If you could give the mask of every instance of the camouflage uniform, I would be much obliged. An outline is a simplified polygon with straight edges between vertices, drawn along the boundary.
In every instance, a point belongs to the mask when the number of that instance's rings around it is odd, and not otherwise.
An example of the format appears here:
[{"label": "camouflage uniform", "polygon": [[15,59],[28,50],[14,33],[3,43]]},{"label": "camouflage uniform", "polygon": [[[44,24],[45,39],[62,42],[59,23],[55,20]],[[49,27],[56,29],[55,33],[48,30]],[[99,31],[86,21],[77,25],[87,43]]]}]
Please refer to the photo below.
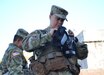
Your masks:
[{"label": "camouflage uniform", "polygon": [[[35,56],[36,55],[37,55],[37,59],[31,62],[33,63],[30,64],[30,69],[31,67],[32,71],[36,72],[33,74],[40,75],[76,75],[78,74],[73,74],[71,71],[71,69],[75,71],[77,69],[78,72],[78,68],[76,66],[77,61],[77,57],[72,57],[76,60],[74,62],[73,59],[66,59],[62,53],[59,49],[60,48],[58,48],[54,46],[53,45],[51,42],[52,41],[52,37],[50,33],[49,34],[50,30],[50,27],[49,27],[43,30],[36,30],[30,34],[24,39],[23,44],[23,49],[27,51],[28,52],[29,52],[33,51],[34,53],[34,58],[32,57],[34,60]],[[51,12],[52,14],[56,13],[58,14],[54,14],[64,19],[66,19],[66,15],[69,13],[67,11],[59,7],[55,6],[53,6]],[[62,15],[59,15],[60,14]],[[70,61],[72,62],[69,62]]]},{"label": "camouflage uniform", "polygon": [[[50,34],[48,33],[50,29],[48,28],[44,30],[37,30],[28,35],[27,38],[26,37],[23,43],[23,47],[25,50],[29,52],[34,50],[34,54],[38,55],[37,56],[37,60],[38,60],[43,63],[46,61],[42,61],[45,59],[41,60],[41,57],[43,57],[47,55],[49,53],[50,53],[57,52],[57,48],[56,50],[52,50],[52,52],[50,48],[49,51],[49,52],[46,50],[44,50],[44,48],[46,43],[51,41],[52,38]],[[71,71],[65,70],[66,71],[62,70],[64,71],[59,71],[55,72],[53,71],[48,74],[49,75],[71,75],[73,74],[69,72]],[[45,52],[47,51],[47,53]]]},{"label": "camouflage uniform", "polygon": [[[23,54],[23,50],[16,45],[17,44],[11,43],[10,42],[9,46],[5,52],[4,56],[1,63],[2,64],[3,74],[5,75],[7,72],[8,74],[7,75],[24,75],[24,69],[27,69],[27,62]],[[16,34],[17,35],[23,38],[28,34],[25,30],[21,29],[19,29]]]},{"label": "camouflage uniform", "polygon": [[[22,50],[16,46],[15,44],[11,43],[6,51],[2,61],[3,62],[3,64],[5,63],[5,65],[2,67],[6,69],[7,68],[8,71],[8,70],[10,75],[19,74],[19,75],[25,75],[23,74],[23,65],[25,67],[27,65],[27,63],[24,56],[23,56],[23,50]],[[7,67],[5,68],[5,67]]]}]

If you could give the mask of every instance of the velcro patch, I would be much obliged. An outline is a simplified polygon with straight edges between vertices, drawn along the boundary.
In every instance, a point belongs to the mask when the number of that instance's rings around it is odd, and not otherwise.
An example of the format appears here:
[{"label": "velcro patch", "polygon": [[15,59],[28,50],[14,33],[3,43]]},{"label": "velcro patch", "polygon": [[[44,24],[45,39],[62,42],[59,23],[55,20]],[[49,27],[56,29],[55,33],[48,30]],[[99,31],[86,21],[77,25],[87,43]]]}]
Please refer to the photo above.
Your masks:
[{"label": "velcro patch", "polygon": [[21,54],[19,52],[15,52],[11,54],[14,56],[17,56]]}]

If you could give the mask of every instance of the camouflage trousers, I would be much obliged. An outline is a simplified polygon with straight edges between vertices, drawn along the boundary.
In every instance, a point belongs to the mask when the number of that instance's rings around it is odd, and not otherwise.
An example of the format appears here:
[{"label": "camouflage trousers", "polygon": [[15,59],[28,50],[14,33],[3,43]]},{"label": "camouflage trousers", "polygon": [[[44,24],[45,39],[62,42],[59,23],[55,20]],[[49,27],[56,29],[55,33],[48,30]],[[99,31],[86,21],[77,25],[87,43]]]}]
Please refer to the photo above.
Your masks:
[{"label": "camouflage trousers", "polygon": [[60,72],[51,72],[47,75],[71,75],[73,74],[69,71],[64,71]]}]

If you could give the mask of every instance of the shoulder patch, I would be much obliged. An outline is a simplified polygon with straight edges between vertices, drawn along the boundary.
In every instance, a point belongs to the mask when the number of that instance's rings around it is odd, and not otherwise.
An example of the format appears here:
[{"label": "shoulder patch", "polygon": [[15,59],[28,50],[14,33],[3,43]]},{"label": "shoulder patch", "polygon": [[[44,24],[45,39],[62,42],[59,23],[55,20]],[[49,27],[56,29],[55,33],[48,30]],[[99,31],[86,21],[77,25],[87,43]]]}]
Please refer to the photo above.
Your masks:
[{"label": "shoulder patch", "polygon": [[12,56],[17,56],[21,54],[18,52],[14,52],[13,51]]}]

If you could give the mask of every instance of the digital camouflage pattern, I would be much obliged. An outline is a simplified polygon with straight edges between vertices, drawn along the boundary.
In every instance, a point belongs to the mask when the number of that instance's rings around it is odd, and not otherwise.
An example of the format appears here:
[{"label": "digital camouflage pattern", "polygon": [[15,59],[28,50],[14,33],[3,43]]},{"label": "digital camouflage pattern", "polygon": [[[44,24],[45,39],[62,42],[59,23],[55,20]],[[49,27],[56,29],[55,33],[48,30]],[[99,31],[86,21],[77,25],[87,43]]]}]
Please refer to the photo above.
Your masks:
[{"label": "digital camouflage pattern", "polygon": [[53,5],[51,9],[51,12],[50,13],[55,15],[63,19],[66,19],[67,21],[66,16],[68,15],[68,11],[67,11],[64,9],[55,5]]},{"label": "digital camouflage pattern", "polygon": [[15,45],[12,43],[11,43],[5,53],[1,63],[2,64],[2,68],[4,73],[7,72],[9,72],[9,75],[24,75],[23,68],[26,68],[27,64],[27,62],[24,56],[23,55],[23,51]]},{"label": "digital camouflage pattern", "polygon": [[52,38],[50,33],[49,32],[50,28],[45,29],[47,30],[37,30],[28,35],[23,41],[23,49],[29,52],[34,51],[35,51],[35,52],[37,55],[38,56],[41,54],[42,50],[42,48],[40,49],[37,48],[44,47],[47,42],[51,41]]},{"label": "digital camouflage pattern", "polygon": [[[26,37],[23,42],[23,49],[29,52],[33,51],[35,56],[35,53],[37,55],[37,59],[43,55],[44,55],[45,51],[44,53],[44,48],[48,42],[49,42],[53,39],[52,38],[49,32],[50,30],[49,26],[48,28],[47,28],[44,30],[37,30],[33,32]],[[61,71],[63,72],[59,71],[61,72],[51,72],[47,75],[71,75],[73,74],[69,71]],[[51,52],[50,49],[49,51]],[[38,75],[37,73],[36,75]]]},{"label": "digital camouflage pattern", "polygon": [[23,38],[25,38],[28,34],[29,33],[25,30],[21,28],[19,29],[18,29],[15,35],[17,35]]},{"label": "digital camouflage pattern", "polygon": [[[44,48],[48,42],[50,42],[52,39],[51,35],[49,34],[50,28],[46,28],[45,30],[37,30],[33,32],[26,37],[23,42],[23,46],[24,50],[28,51],[29,52],[33,51],[35,56],[36,53],[37,56],[37,60],[38,58],[43,56],[45,52],[44,53]],[[77,57],[74,57],[72,58],[67,59],[71,62],[69,63],[71,63],[73,68],[71,68],[74,73],[75,71],[76,70],[77,72],[78,73],[79,67],[80,67],[77,63]],[[54,74],[59,75],[71,75],[73,74],[69,71],[65,72],[65,71],[62,72],[58,73],[60,72],[55,73],[57,72],[54,73],[52,72],[52,75],[56,75]],[[77,65],[78,68],[77,70],[76,68]],[[50,51],[51,49],[51,47],[50,49],[49,51],[52,52]],[[79,52],[82,53],[84,52]],[[76,66],[75,66],[72,65],[76,65]],[[77,75],[76,73],[75,75]],[[49,74],[50,75],[51,73]],[[63,73],[65,74],[62,74]]]}]

